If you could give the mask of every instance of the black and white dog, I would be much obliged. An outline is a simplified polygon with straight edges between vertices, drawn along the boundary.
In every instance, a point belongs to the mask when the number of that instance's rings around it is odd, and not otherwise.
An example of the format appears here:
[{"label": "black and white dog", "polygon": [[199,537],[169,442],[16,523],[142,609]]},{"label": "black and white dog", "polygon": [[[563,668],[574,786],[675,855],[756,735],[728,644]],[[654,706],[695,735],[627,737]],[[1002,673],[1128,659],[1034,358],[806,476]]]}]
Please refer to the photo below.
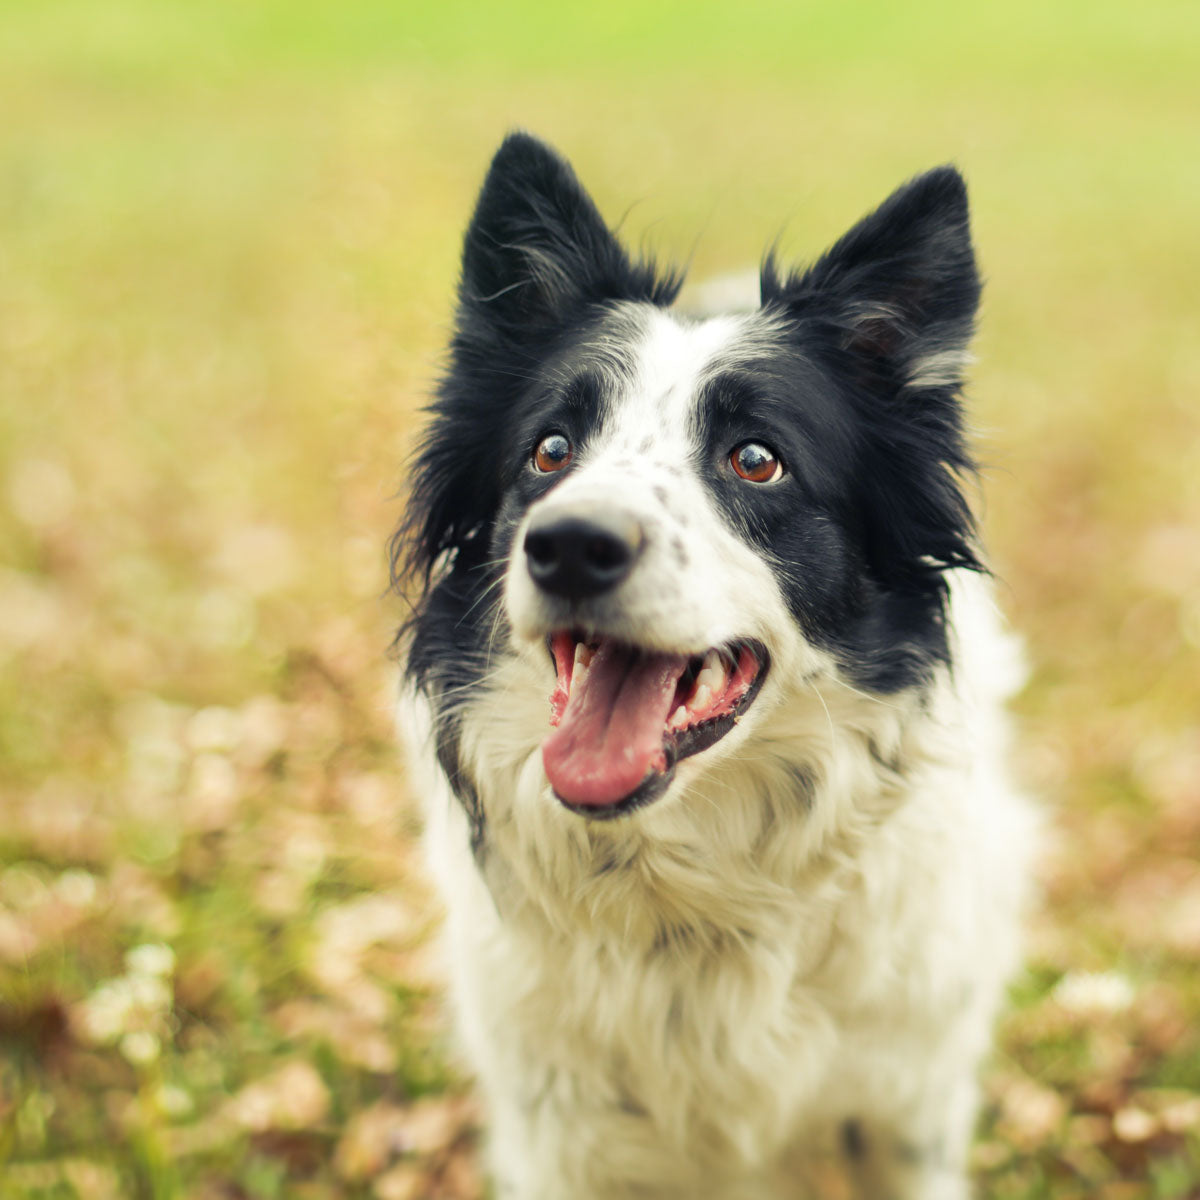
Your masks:
[{"label": "black and white dog", "polygon": [[499,1196],[524,1200],[780,1198],[801,1196],[808,1161],[838,1155],[869,1200],[961,1200],[976,1102],[975,1073],[1014,957],[1032,819],[1006,777],[1002,701],[1019,676],[1018,656],[992,612],[962,481],[972,473],[958,394],[979,293],[963,179],[944,167],[910,181],[805,271],[761,270],[761,303],[739,314],[691,318],[672,309],[680,279],[625,253],[566,163],[538,140],[515,134],[496,153],[465,238],[455,334],[414,471],[410,514],[395,543],[397,570],[420,594],[402,637],[407,672],[401,722],[427,812],[429,853],[445,899],[459,1030],[491,1107],[491,1163]]}]

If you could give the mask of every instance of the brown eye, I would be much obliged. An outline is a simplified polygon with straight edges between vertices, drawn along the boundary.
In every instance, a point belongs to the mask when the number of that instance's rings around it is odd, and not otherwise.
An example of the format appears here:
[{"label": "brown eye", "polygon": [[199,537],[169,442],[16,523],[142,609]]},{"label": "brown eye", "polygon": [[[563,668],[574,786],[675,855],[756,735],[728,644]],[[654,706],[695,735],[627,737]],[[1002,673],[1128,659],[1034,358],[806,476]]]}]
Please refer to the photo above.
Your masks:
[{"label": "brown eye", "polygon": [[573,449],[569,440],[563,434],[555,432],[547,435],[538,443],[533,456],[533,464],[536,470],[543,473],[551,473],[563,470],[573,459]]},{"label": "brown eye", "polygon": [[746,442],[735,448],[730,455],[730,463],[736,473],[742,478],[755,483],[769,483],[777,480],[783,475],[783,465],[773,451],[762,443]]}]

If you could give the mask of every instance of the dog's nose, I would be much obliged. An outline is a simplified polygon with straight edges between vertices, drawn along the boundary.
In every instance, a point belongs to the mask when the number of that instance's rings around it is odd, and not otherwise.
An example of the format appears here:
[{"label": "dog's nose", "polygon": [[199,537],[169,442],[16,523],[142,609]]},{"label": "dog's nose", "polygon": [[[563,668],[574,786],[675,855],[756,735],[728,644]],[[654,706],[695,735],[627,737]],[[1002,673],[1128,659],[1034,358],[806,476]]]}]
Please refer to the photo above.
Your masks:
[{"label": "dog's nose", "polygon": [[524,546],[530,575],[543,591],[574,601],[588,599],[610,590],[628,575],[643,545],[643,532],[635,518],[622,514],[590,515],[586,517],[546,514],[542,519],[535,518],[526,532]]}]

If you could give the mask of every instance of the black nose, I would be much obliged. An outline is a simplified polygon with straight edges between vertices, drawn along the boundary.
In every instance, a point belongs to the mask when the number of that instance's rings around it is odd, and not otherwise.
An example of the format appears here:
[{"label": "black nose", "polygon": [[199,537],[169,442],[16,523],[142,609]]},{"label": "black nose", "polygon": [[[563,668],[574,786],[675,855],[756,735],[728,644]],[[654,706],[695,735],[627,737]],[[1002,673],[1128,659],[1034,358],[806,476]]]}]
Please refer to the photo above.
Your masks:
[{"label": "black nose", "polygon": [[543,519],[534,519],[526,533],[524,545],[530,575],[543,591],[572,600],[588,599],[611,589],[628,575],[642,547],[643,537],[641,528],[633,518],[618,514],[582,517],[547,514]]}]

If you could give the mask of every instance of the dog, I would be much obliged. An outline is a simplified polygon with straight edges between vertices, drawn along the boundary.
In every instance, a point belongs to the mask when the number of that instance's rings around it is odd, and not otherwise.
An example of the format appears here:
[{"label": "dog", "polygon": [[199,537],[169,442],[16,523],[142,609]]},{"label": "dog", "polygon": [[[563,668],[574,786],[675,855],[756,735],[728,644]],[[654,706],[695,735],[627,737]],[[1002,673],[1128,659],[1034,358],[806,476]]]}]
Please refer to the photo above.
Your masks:
[{"label": "dog", "polygon": [[451,988],[461,1042],[486,1096],[496,1195],[521,1200],[796,1198],[833,1161],[868,1200],[963,1200],[977,1097],[976,1075],[1017,949],[1034,820],[1008,775],[1004,700],[1020,680],[1020,650],[995,613],[966,490],[975,476],[960,399],[980,289],[962,176],[945,166],[910,180],[806,269],[786,271],[768,254],[757,305],[730,315],[689,316],[674,307],[682,277],[622,248],[568,164],[540,140],[515,132],[496,151],[465,236],[452,342],[413,467],[409,508],[393,545],[394,572],[416,599],[400,635],[404,680],[399,720],[426,815],[428,857],[446,905]]}]

